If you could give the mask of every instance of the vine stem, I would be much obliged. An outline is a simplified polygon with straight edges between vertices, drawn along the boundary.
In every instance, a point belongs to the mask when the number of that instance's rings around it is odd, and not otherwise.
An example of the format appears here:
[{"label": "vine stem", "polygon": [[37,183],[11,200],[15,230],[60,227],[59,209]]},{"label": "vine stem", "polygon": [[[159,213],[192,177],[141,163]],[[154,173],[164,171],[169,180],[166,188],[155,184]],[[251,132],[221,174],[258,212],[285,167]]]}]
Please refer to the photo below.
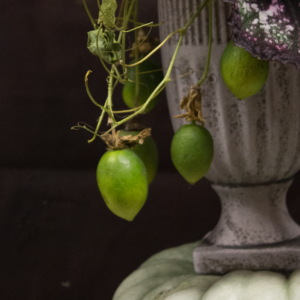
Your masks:
[{"label": "vine stem", "polygon": [[[89,97],[93,104],[100,108],[109,114],[110,118],[111,116],[112,118],[111,113],[115,114],[118,113],[124,113],[133,112],[140,108],[141,106],[137,108],[127,110],[119,111],[111,111],[105,107],[99,104],[93,97],[89,89],[88,82],[88,77],[90,73],[92,73],[93,72],[89,70],[86,74],[85,77],[85,83],[86,91]],[[113,91],[118,81],[116,81],[116,82],[112,88]],[[117,70],[115,66],[114,68],[116,70]]]},{"label": "vine stem", "polygon": [[83,1],[83,4],[85,8],[87,14],[95,30],[96,28],[97,30],[97,25],[96,25],[94,20],[90,12],[85,0],[81,0]]},{"label": "vine stem", "polygon": [[121,18],[122,13],[124,10],[125,0],[122,0],[118,15],[119,16],[115,19],[119,20],[123,18]]},{"label": "vine stem", "polygon": [[[105,110],[102,110],[100,117],[98,121],[97,126],[94,132],[94,134],[92,138],[93,139],[88,140],[88,143],[90,143],[94,141],[97,135],[97,133],[99,129],[102,122],[104,116]],[[108,101],[108,99],[106,99],[106,101],[104,105],[104,108],[106,108]]]},{"label": "vine stem", "polygon": [[[112,66],[110,73],[109,71],[108,95],[100,116],[97,125],[94,135],[88,142],[90,143],[95,140],[104,116],[106,110],[112,120],[111,128],[106,133],[112,131],[114,132],[116,127],[126,122],[135,116],[144,112],[150,101],[166,86],[169,81],[171,81],[170,76],[184,36],[188,28],[206,5],[209,3],[209,51],[204,73],[198,84],[203,82],[207,75],[210,59],[212,36],[212,15],[211,0],[205,0],[197,11],[190,20],[183,28],[176,31],[167,36],[167,38],[157,47],[150,53],[140,61],[132,65],[125,65],[125,54],[123,50],[122,63],[123,70],[126,74],[126,67],[133,67],[144,61],[165,44],[168,39],[175,33],[180,33],[180,36],[164,79],[160,83],[150,95],[145,103],[132,114],[118,122],[115,120],[112,109],[112,99],[114,78],[115,66]],[[136,17],[138,5],[137,0],[132,0],[132,1],[128,10],[128,2],[125,1],[124,15],[122,27],[124,31],[127,27],[127,23],[135,6],[135,12],[134,17]],[[118,38],[118,41],[125,45],[125,37],[126,33],[121,31]],[[87,11],[93,25],[96,25],[86,5],[85,0],[83,0]],[[99,52],[98,41],[98,35],[97,38],[97,47]],[[99,29],[98,34],[101,33]],[[95,101],[98,105],[101,106]]]},{"label": "vine stem", "polygon": [[[151,23],[144,24],[140,26],[134,28],[126,31],[124,31],[122,32],[128,33],[134,31],[135,31],[144,27],[151,27],[151,28],[154,26],[150,26],[154,23],[153,22],[149,22]],[[138,4],[138,1],[137,2]]]},{"label": "vine stem", "polygon": [[[86,91],[89,97],[93,104],[94,104],[102,109],[103,109],[105,110],[104,106],[101,105],[97,102],[96,101],[91,94],[90,89],[89,91],[88,81],[88,77],[90,73],[91,73],[93,72],[89,70],[86,74],[85,77],[85,83]],[[107,112],[109,112],[108,110]]]},{"label": "vine stem", "polygon": [[152,26],[149,31],[145,37],[144,36],[143,41],[140,41],[140,43],[135,45],[134,47],[127,49],[124,51],[126,52],[134,50],[136,48],[137,48],[144,43],[145,39],[146,40],[152,29]]},{"label": "vine stem", "polygon": [[[108,95],[106,101],[104,105],[104,109],[102,111],[99,119],[93,136],[92,139],[88,140],[88,143],[90,143],[94,141],[96,137],[103,119],[106,108],[107,106],[109,111],[108,113],[111,119],[112,119],[113,125],[116,123],[113,113],[112,108],[112,101],[113,83],[113,67],[109,78],[108,89]],[[112,126],[112,130],[114,127],[115,126]]]},{"label": "vine stem", "polygon": [[[100,26],[97,35],[96,44],[99,58],[101,62],[104,67],[109,73],[108,91],[108,95],[105,103],[103,107],[101,107],[102,111],[98,121],[97,126],[94,132],[92,139],[88,140],[88,144],[94,141],[96,137],[103,119],[105,111],[108,113],[111,118],[113,123],[111,129],[112,130],[114,130],[116,122],[112,109],[112,96],[114,87],[113,86],[113,78],[116,77],[113,72],[117,69],[114,65],[112,66],[111,71],[109,71],[101,57],[100,53],[99,52],[98,40],[98,36],[100,32]],[[129,8],[128,13],[127,10],[127,4],[126,6],[127,1],[125,2],[124,17],[123,28],[126,28],[129,17],[132,12],[133,7],[136,0],[133,0]],[[121,40],[123,36],[123,41],[125,45],[125,33],[120,33],[118,39],[119,43]],[[90,98],[95,105],[99,106],[99,104],[95,101],[90,93],[88,93],[90,97]],[[88,14],[92,22],[92,18],[86,5],[85,0],[83,0]],[[125,55],[123,58],[123,68],[125,68]],[[108,111],[106,110],[107,106],[108,107]],[[88,72],[87,76],[90,73]],[[119,78],[117,78],[118,82]]]},{"label": "vine stem", "polygon": [[[136,28],[145,27],[158,27],[163,24],[163,22],[161,23],[153,24],[153,22],[152,22],[145,24],[141,22],[137,22],[131,19],[129,19],[128,22],[130,22],[134,24],[135,25],[140,25],[142,26]],[[123,18],[118,17],[115,19],[122,20],[123,20]],[[130,31],[131,31],[135,30],[135,28],[131,30]],[[125,31],[125,32],[129,32],[129,31]]]},{"label": "vine stem", "polygon": [[212,39],[212,7],[211,0],[208,5],[209,9],[209,38],[208,49],[208,53],[206,62],[206,66],[203,74],[201,78],[196,85],[201,86],[205,79],[206,79],[209,68],[210,62],[211,53]]},{"label": "vine stem", "polygon": [[162,47],[168,40],[173,34],[180,32],[181,31],[175,31],[173,32],[167,36],[163,42],[153,50],[146,56],[144,58],[137,62],[131,65],[124,65],[127,67],[132,67],[137,65],[141,63],[146,60]]},{"label": "vine stem", "polygon": [[[193,22],[203,9],[209,2],[210,6],[210,14],[211,12],[211,1],[213,0],[205,0],[204,2],[193,16],[189,22],[184,26],[184,28],[173,32],[166,37],[165,40],[152,51],[140,61],[135,63],[136,64],[128,65],[124,65],[127,67],[131,67],[135,66],[140,63],[141,63],[147,59],[151,56],[164,45],[173,34],[180,32],[184,32],[185,33],[188,28]],[[211,26],[212,28],[211,19],[212,19],[210,16],[210,23],[209,27],[210,32],[212,31]],[[210,40],[210,47],[211,45],[211,38]],[[211,34],[210,35],[211,37]]]},{"label": "vine stem", "polygon": [[112,110],[113,102],[112,104],[113,87],[113,76],[114,72],[112,67],[111,73],[109,78],[108,87],[108,108],[111,114],[110,116],[112,119],[114,125],[116,122],[116,121],[113,114]]},{"label": "vine stem", "polygon": [[[120,32],[118,37],[118,41],[121,42],[122,42],[122,49],[125,49],[126,39],[126,33],[122,32]],[[124,26],[126,19],[126,14],[128,7],[128,3],[129,2],[125,1],[124,8],[124,13],[123,18],[122,29],[126,30],[126,26]],[[122,69],[123,73],[126,73],[125,60],[125,51],[122,51]]]},{"label": "vine stem", "polygon": [[210,2],[214,0],[205,0],[203,4],[200,6],[198,10],[193,16],[190,20],[184,27],[186,30],[189,27],[198,16],[203,9],[209,2]]},{"label": "vine stem", "polygon": [[[140,85],[139,87],[140,82],[139,70],[139,66],[138,63],[135,67],[135,93],[134,104],[134,108],[137,107],[138,100],[140,89]],[[138,31],[135,31],[135,46],[136,46],[134,50],[135,50],[134,55],[135,53],[135,62],[138,62],[139,58],[139,53],[137,45],[138,43]],[[138,16],[139,0],[136,0],[135,5],[134,16],[134,20],[137,21]]]},{"label": "vine stem", "polygon": [[[129,19],[133,9],[134,8],[135,0],[132,0],[132,1],[128,10],[128,12],[127,13],[128,3],[126,0],[125,4],[123,21],[122,28],[124,30],[126,30],[128,22]],[[118,42],[121,42],[122,40],[122,48],[125,49],[126,35],[126,33],[121,31],[118,38]],[[126,71],[125,60],[125,51],[123,51],[122,54],[122,65],[123,73],[127,72]]]},{"label": "vine stem", "polygon": [[[93,131],[89,129],[85,126],[75,125],[76,126],[72,126],[71,129],[72,130],[76,130],[83,129],[89,132],[94,134],[94,131]],[[100,137],[101,136],[97,134],[96,136]]]},{"label": "vine stem", "polygon": [[[161,47],[163,43],[165,43],[168,38],[175,33],[178,32],[180,33],[180,37],[170,63],[168,69],[164,78],[148,98],[147,100],[142,107],[130,116],[121,120],[121,121],[117,122],[113,125],[111,129],[106,132],[107,133],[109,132],[118,126],[126,122],[130,119],[139,114],[143,112],[149,103],[154,97],[155,95],[161,91],[162,87],[166,85],[171,79],[170,80],[170,75],[174,65],[180,47],[184,36],[187,30],[192,23],[201,12],[205,6],[209,3],[211,5],[210,0],[206,0],[200,7],[188,23],[181,29],[177,31],[170,34],[160,46],[157,47]],[[147,55],[144,59],[139,62],[140,63],[144,60],[151,56],[152,51],[151,53]],[[135,65],[131,65],[129,66],[133,66]]]},{"label": "vine stem", "polygon": [[170,80],[170,78],[169,77],[172,69],[182,41],[184,34],[185,33],[181,33],[176,49],[173,55],[172,59],[165,77],[152,93],[142,107],[130,116],[126,118],[123,119],[115,124],[111,129],[107,131],[107,133],[111,131],[114,128],[126,122],[135,116],[142,113],[145,109],[149,103],[155,96],[155,95],[161,91],[162,87],[166,85]]}]

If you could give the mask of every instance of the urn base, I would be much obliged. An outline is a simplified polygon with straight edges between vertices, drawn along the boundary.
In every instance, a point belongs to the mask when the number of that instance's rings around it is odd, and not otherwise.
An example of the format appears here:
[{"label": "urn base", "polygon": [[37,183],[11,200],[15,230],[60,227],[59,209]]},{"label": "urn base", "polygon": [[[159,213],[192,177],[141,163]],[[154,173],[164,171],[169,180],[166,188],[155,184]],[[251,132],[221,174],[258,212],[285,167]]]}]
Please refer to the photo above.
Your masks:
[{"label": "urn base", "polygon": [[252,247],[226,247],[214,246],[202,241],[194,251],[193,253],[195,273],[200,274],[217,274],[221,275],[236,270],[253,270],[251,271],[266,270],[273,271],[287,274],[291,273],[295,270],[300,268],[300,238],[288,242]]},{"label": "urn base", "polygon": [[290,273],[296,269],[300,269],[300,226],[291,218],[286,205],[286,194],[292,182],[292,178],[278,182],[252,185],[234,186],[213,184],[212,186],[220,197],[222,205],[222,212],[218,223],[214,229],[206,235],[202,241],[194,251],[193,256],[195,272],[199,274],[223,274],[240,269],[244,269],[256,271],[261,270],[268,270],[285,273]]}]

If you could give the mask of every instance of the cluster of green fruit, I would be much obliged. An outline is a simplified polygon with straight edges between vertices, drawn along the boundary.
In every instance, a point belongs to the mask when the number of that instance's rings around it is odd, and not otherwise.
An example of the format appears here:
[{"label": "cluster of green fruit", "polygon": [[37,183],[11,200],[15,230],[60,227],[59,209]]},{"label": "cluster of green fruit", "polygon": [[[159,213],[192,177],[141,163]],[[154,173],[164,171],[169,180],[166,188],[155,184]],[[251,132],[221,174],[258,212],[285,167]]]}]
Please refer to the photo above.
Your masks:
[{"label": "cluster of green fruit", "polygon": [[[193,184],[203,177],[208,171],[212,162],[214,150],[213,144],[213,140],[209,132],[204,126],[198,125],[193,122],[191,124],[183,125],[175,134],[172,142],[171,151],[171,158],[176,168],[183,177],[191,184]],[[240,47],[235,46],[232,40],[226,47],[222,55],[220,65],[221,73],[224,81],[231,93],[240,100],[251,96],[257,93],[263,86],[267,80],[269,69],[269,62],[252,57],[247,51]]]},{"label": "cluster of green fruit", "polygon": [[[158,154],[155,142],[150,135],[144,139],[144,144],[137,144],[130,149],[126,148],[121,150],[109,150],[101,158],[97,168],[96,176],[99,189],[104,200],[108,208],[116,215],[128,221],[132,221],[143,206],[147,198],[148,192],[148,186],[154,178],[156,174],[158,165]],[[139,131],[121,131],[120,135],[137,135]]]},{"label": "cluster of green fruit", "polygon": [[[108,150],[102,157],[98,165],[96,176],[99,189],[104,200],[109,209],[116,215],[126,220],[131,221],[133,220],[145,203],[148,193],[148,186],[152,181],[156,174],[158,166],[158,151],[154,140],[151,136],[147,136],[142,144],[137,144],[130,149],[126,148],[121,150]],[[163,77],[160,65],[151,60],[147,59],[139,65],[139,89],[138,98],[136,95],[136,67],[129,67],[127,71],[127,76],[129,80],[124,84],[122,96],[125,103],[130,109],[144,104],[150,95],[161,81]],[[122,129],[120,136],[130,135],[135,137],[140,131],[134,130],[127,131]],[[157,102],[158,97],[154,97],[144,112],[148,112],[154,108]],[[136,62],[132,59],[131,64]]]},{"label": "cluster of green fruit", "polygon": [[[131,149],[115,150],[105,153],[98,164],[97,173],[97,180],[100,191],[109,209],[118,216],[129,221],[133,220],[145,203],[148,192],[148,185],[153,179],[156,173],[158,164],[158,154],[154,140],[149,135],[142,145],[138,144]],[[190,184],[194,184],[208,172],[213,159],[214,149],[212,136],[203,125],[197,125],[194,120],[189,124],[183,125],[174,135],[171,146],[171,158],[177,170]],[[250,97],[261,89],[267,79],[269,67],[269,63],[252,57],[248,52],[230,42],[225,49],[221,58],[221,74],[230,91],[239,99]],[[157,72],[158,66],[149,59],[139,65],[140,78],[140,91],[137,100],[135,95],[136,89],[134,67],[128,69],[129,82],[125,83],[123,90],[123,98],[128,107],[132,108],[143,104],[154,90],[162,78],[161,72]],[[137,135],[139,131],[121,131],[121,135]],[[145,111],[149,111],[155,106],[157,99],[153,99]]]}]

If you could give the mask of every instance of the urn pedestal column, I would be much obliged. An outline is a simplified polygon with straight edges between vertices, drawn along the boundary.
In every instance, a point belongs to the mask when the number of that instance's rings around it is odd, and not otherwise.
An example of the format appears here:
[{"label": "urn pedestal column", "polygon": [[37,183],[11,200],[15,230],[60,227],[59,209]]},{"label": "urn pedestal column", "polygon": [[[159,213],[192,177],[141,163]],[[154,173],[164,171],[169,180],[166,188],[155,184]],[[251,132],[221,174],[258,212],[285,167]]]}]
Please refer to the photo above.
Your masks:
[{"label": "urn pedestal column", "polygon": [[[194,266],[197,273],[206,274],[223,273],[237,269],[249,269],[256,270],[265,269],[290,272],[300,267],[300,228],[291,218],[286,208],[285,197],[294,175],[300,168],[300,72],[292,65],[284,65],[278,62],[271,62],[268,80],[260,92],[253,96],[241,101],[237,100],[227,88],[220,74],[220,57],[230,37],[230,30],[227,24],[227,19],[230,13],[230,6],[221,0],[215,0],[213,4],[213,42],[209,76],[202,86],[202,104],[206,127],[214,138],[215,155],[211,168],[206,177],[212,182],[212,186],[221,198],[222,212],[219,223],[203,240],[194,252]],[[208,11],[204,9],[201,15],[189,29],[184,39],[171,76],[173,80],[167,87],[167,95],[173,126],[175,132],[185,121],[172,118],[172,116],[182,113],[179,107],[180,100],[188,93],[189,88],[197,82],[202,75],[206,61],[208,42]],[[191,0],[159,0],[158,8],[160,21],[164,21],[160,31],[161,39],[184,25],[185,17],[195,12],[201,1]],[[168,65],[177,43],[178,36],[174,35],[162,49],[162,58],[165,69]]]}]

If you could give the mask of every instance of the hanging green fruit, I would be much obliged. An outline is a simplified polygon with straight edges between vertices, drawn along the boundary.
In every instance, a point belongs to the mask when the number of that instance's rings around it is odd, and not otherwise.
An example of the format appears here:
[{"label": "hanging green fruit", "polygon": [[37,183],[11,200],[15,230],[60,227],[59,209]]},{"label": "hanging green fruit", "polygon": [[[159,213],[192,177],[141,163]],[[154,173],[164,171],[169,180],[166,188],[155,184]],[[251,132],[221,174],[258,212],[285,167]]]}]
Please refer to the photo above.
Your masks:
[{"label": "hanging green fruit", "polygon": [[221,72],[223,78],[229,90],[240,100],[247,98],[255,94],[262,88],[266,81],[268,76],[269,68],[269,62],[253,57],[247,51],[240,47],[234,45],[233,41],[230,41],[227,45],[222,55],[220,64]]},{"label": "hanging green fruit", "polygon": [[188,124],[181,126],[179,130],[175,134],[172,141],[171,148],[171,158],[174,165],[180,174],[191,184],[195,183],[205,175],[208,171],[212,162],[214,151],[213,140],[208,130],[204,126],[195,124],[193,121],[192,124]]},{"label": "hanging green fruit", "polygon": [[123,149],[121,150],[110,150],[103,155],[98,165],[96,176],[99,189],[104,200],[108,208],[116,215],[128,221],[132,221],[143,206],[146,200],[148,191],[147,172],[142,160],[131,149]]},{"label": "hanging green fruit", "polygon": [[[158,164],[158,153],[156,145],[154,139],[151,137],[153,136],[149,136],[145,138],[143,143],[134,145],[131,149],[133,151],[140,157],[144,164],[146,168],[147,174],[148,184],[150,184],[154,178],[157,172]],[[120,136],[124,136],[129,135],[135,136],[139,134],[141,132],[139,131],[131,131],[121,130],[120,132]]]},{"label": "hanging green fruit", "polygon": [[[122,95],[125,103],[129,108],[137,107],[143,105],[151,94],[156,88],[163,79],[163,74],[161,70],[161,66],[153,61],[149,59],[139,64],[138,70],[139,76],[139,83],[138,88],[139,90],[137,98],[136,95],[136,67],[128,67],[127,74],[129,81],[124,84]],[[148,112],[154,108],[157,102],[158,97],[154,97],[148,105],[145,112]],[[130,62],[130,64],[134,64],[136,62],[135,59]]]},{"label": "hanging green fruit", "polygon": [[96,175],[98,186],[101,194],[108,208],[116,215],[129,221],[133,220],[143,206],[146,200],[148,192],[148,185],[147,172],[144,164],[140,157],[133,151],[129,148],[133,147],[136,143],[141,143],[144,139],[150,135],[151,129],[148,128],[143,130],[137,136],[120,136],[120,132],[106,133],[101,136],[102,140],[107,144],[109,150],[101,158],[98,165]]},{"label": "hanging green fruit", "polygon": [[[187,124],[180,127],[173,137],[171,145],[171,158],[174,165],[178,171],[190,184],[194,184],[205,175],[208,171],[212,162],[214,153],[214,149],[212,136],[204,126],[204,120],[201,107],[201,88],[197,85],[192,85],[188,94],[189,95],[183,97],[180,104],[180,108],[185,110],[186,112],[180,115],[174,116],[176,118],[184,118],[188,121],[192,121],[191,124]],[[196,120],[202,125],[196,125]]]}]

